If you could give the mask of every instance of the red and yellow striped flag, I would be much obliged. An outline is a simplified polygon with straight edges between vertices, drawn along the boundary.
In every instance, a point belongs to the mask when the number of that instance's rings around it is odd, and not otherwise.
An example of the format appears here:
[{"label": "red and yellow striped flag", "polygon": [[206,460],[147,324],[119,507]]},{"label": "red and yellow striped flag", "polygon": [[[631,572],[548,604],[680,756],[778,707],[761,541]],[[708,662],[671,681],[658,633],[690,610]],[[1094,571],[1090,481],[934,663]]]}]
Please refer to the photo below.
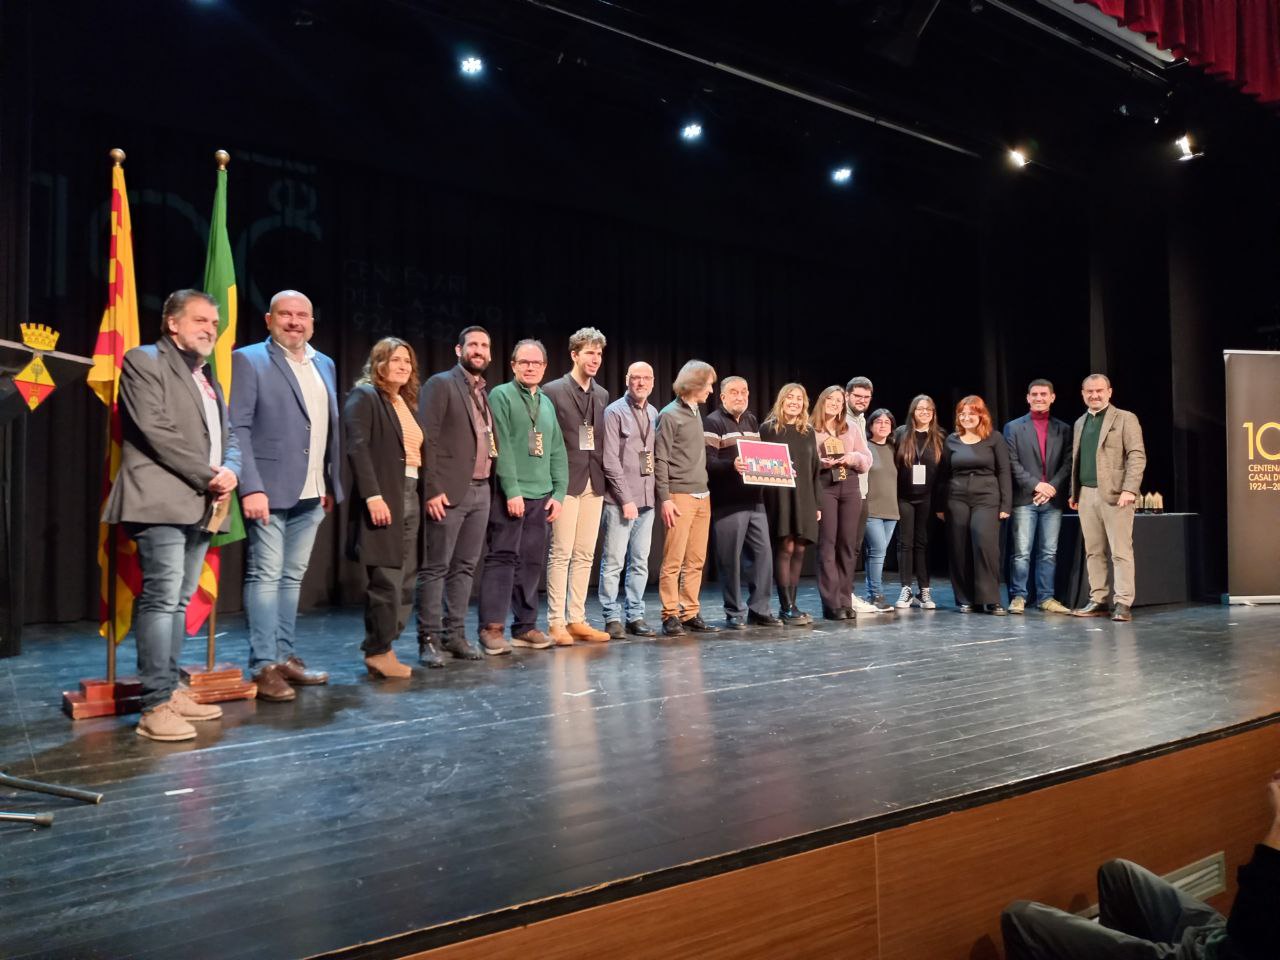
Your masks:
[{"label": "red and yellow striped flag", "polygon": [[[113,152],[111,233],[108,269],[109,294],[94,351],[92,369],[87,378],[90,387],[109,409],[109,438],[103,487],[103,503],[119,470],[122,443],[118,401],[120,376],[125,352],[139,345],[139,319],[134,271],[131,224],[121,153]],[[114,621],[114,639],[118,644],[130,629],[134,596],[141,592],[141,574],[134,542],[107,524],[100,524],[98,556],[101,574],[100,634],[105,637]],[[110,578],[113,565],[116,583],[114,612],[110,608]],[[109,552],[114,547],[114,565]]]}]

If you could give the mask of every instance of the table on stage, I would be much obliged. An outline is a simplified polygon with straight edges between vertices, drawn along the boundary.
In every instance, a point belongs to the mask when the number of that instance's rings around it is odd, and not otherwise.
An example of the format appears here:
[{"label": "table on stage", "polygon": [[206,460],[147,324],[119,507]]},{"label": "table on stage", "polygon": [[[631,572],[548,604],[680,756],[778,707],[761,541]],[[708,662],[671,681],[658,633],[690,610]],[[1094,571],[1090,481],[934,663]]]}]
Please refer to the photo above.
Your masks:
[{"label": "table on stage", "polygon": [[[1199,546],[1198,525],[1199,515],[1195,513],[1139,513],[1134,517],[1135,607],[1188,601],[1198,596]],[[1058,553],[1059,563],[1056,572],[1058,598],[1074,609],[1089,601],[1089,587],[1085,564],[1085,555],[1078,514],[1069,512],[1063,514]]]}]

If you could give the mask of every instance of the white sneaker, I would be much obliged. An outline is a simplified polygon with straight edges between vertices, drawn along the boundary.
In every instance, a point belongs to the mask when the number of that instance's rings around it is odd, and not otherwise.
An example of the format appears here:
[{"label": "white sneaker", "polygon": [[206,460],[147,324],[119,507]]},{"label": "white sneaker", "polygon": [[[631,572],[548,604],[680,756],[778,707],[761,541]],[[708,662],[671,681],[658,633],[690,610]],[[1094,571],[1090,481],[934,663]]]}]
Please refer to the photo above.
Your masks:
[{"label": "white sneaker", "polygon": [[920,589],[919,602],[922,608],[930,610],[936,609],[936,604],[931,595],[931,590],[928,586]]},{"label": "white sneaker", "polygon": [[861,598],[854,594],[851,600],[851,605],[856,615],[879,615],[884,612],[871,603]]},{"label": "white sneaker", "polygon": [[912,605],[912,601],[913,597],[911,588],[907,586],[902,587],[898,598],[894,605],[898,609],[909,609]]}]

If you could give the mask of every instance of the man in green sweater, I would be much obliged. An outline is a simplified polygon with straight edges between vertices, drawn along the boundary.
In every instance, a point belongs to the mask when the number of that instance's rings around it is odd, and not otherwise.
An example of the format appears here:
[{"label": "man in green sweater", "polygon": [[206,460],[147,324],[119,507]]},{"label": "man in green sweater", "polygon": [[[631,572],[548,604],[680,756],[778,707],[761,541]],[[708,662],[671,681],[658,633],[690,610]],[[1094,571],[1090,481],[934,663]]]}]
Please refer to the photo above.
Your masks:
[{"label": "man in green sweater", "polygon": [[499,449],[495,467],[497,486],[491,504],[487,533],[487,551],[479,601],[480,643],[486,655],[500,655],[512,651],[503,634],[508,608],[512,615],[512,642],[518,646],[544,650],[553,642],[536,627],[538,588],[547,554],[548,525],[558,517],[568,484],[567,454],[554,407],[539,388],[547,366],[547,351],[539,340],[527,339],[517,342],[510,361],[514,379],[493,389],[488,395]]}]

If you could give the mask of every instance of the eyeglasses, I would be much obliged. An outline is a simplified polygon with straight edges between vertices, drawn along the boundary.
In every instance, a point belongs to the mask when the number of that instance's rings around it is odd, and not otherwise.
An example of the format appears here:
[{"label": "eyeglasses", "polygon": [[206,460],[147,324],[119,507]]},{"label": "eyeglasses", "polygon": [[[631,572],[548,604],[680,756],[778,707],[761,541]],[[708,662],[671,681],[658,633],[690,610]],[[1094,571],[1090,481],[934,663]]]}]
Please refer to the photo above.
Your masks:
[{"label": "eyeglasses", "polygon": [[519,366],[531,367],[536,368],[545,367],[547,362],[544,360],[536,360],[518,359],[513,361],[514,365]]}]

